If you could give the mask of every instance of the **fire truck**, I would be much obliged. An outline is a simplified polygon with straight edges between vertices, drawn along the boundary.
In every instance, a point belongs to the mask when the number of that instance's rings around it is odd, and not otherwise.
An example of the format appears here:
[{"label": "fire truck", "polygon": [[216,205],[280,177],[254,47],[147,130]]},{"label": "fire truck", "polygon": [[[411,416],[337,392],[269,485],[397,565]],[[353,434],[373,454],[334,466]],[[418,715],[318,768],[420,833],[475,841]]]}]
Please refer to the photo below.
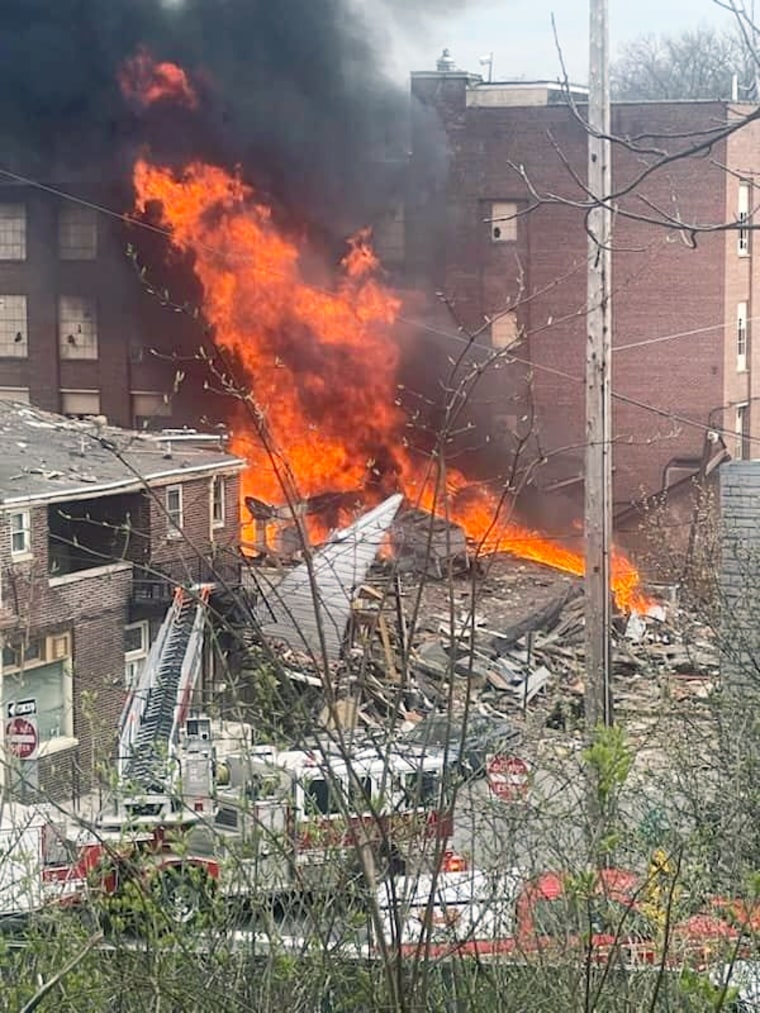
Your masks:
[{"label": "fire truck", "polygon": [[437,861],[453,828],[445,797],[443,756],[413,749],[400,750],[386,745],[350,749],[326,740],[298,750],[280,750],[272,746],[253,746],[218,757],[209,717],[191,711],[192,696],[199,675],[210,586],[178,589],[141,674],[126,700],[120,724],[117,766],[119,786],[113,810],[71,832],[43,809],[8,814],[0,839],[7,872],[0,882],[0,915],[29,912],[45,904],[84,904],[96,900],[145,896],[174,923],[194,920],[216,898],[241,898],[306,890],[340,888],[360,868],[372,877],[419,868]]}]

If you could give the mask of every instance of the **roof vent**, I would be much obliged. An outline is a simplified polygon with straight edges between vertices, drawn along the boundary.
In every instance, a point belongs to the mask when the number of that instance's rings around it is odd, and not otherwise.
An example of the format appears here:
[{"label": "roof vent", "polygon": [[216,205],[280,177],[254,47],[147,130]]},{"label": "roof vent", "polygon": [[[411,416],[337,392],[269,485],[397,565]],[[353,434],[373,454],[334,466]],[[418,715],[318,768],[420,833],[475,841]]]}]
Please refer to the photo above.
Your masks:
[{"label": "roof vent", "polygon": [[456,66],[455,62],[451,56],[449,49],[445,48],[437,62],[436,66],[438,73],[444,73],[456,71]]}]

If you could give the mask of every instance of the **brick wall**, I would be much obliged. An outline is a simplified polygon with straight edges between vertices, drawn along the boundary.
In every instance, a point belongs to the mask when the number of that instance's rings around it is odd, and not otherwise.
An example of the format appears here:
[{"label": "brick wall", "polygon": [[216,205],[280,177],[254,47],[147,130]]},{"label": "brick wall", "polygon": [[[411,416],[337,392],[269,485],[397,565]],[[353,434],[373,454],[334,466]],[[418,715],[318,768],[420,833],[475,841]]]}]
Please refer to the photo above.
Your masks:
[{"label": "brick wall", "polygon": [[[15,617],[15,626],[6,631],[6,636],[22,635],[31,640],[65,632],[72,634],[72,664],[73,734],[80,744],[75,752],[55,753],[40,760],[40,788],[58,798],[70,797],[74,787],[84,791],[91,785],[94,761],[111,755],[115,732],[124,698],[124,627],[127,622],[132,580],[131,565],[123,564],[51,579],[48,574],[47,506],[32,509],[31,543],[32,559],[16,562],[10,556],[9,513],[0,513],[0,574],[4,605]],[[73,770],[76,774],[76,784],[70,784]]]},{"label": "brick wall", "polygon": [[729,462],[720,469],[721,539],[722,558],[719,579],[721,598],[721,623],[722,671],[729,685],[760,691],[760,639],[758,621],[760,610],[760,461]]},{"label": "brick wall", "polygon": [[[585,317],[587,244],[583,210],[571,205],[583,195],[573,175],[586,177],[586,134],[569,109],[562,106],[467,108],[465,77],[413,79],[413,103],[426,111],[417,115],[407,227],[409,272],[443,290],[467,328],[480,327],[485,316],[521,294],[519,320],[528,337],[517,354],[534,364],[533,389],[542,448],[550,454],[547,478],[555,462],[561,478],[563,456],[583,461]],[[743,395],[740,378],[728,373],[726,324],[728,309],[748,287],[747,264],[737,263],[735,234],[701,234],[692,248],[685,234],[624,216],[652,214],[652,208],[709,226],[723,224],[734,199],[723,164],[750,166],[760,136],[754,124],[728,147],[717,143],[709,156],[678,160],[636,186],[635,194],[619,199],[614,233],[613,294],[614,389],[630,400],[613,403],[615,498],[620,506],[661,487],[664,468],[672,458],[700,457],[705,425],[722,425],[725,405]],[[613,132],[670,153],[680,151],[699,133],[717,129],[730,114],[725,103],[700,103],[624,105],[614,110]],[[535,191],[548,200],[517,221],[517,241],[493,244],[485,217],[491,200],[513,201],[528,209],[533,199],[517,168],[521,166]],[[620,145],[614,145],[613,179],[617,188],[633,182],[653,156],[634,155]],[[432,112],[438,116],[439,134],[428,125]],[[565,448],[553,463],[551,454]]]},{"label": "brick wall", "polygon": [[[40,787],[54,798],[70,797],[74,789],[85,791],[93,783],[96,764],[111,757],[115,734],[124,700],[124,626],[131,620],[132,566],[126,562],[51,578],[48,572],[47,505],[32,508],[31,558],[18,562],[11,560],[9,512],[0,512],[0,575],[4,606],[15,618],[15,624],[6,632],[9,637],[22,634],[31,640],[63,632],[72,633],[73,699],[73,733],[79,743],[77,751],[65,750],[40,759]],[[186,558],[189,570],[199,551],[205,558],[226,550],[232,559],[239,541],[239,475],[225,475],[225,526],[211,530],[210,478],[183,480],[184,538],[166,539],[167,521],[157,503],[164,503],[165,487],[157,487],[154,498],[145,492],[145,523],[149,525],[151,562],[156,565]]]},{"label": "brick wall", "polygon": [[208,556],[221,549],[235,549],[239,543],[239,509],[240,482],[238,473],[232,473],[224,476],[225,492],[224,526],[214,529],[211,523],[211,477],[191,478],[181,482],[182,488],[183,524],[182,537],[170,537],[174,531],[165,513],[167,488],[180,483],[172,481],[153,488],[152,494],[146,493],[150,506],[151,562],[158,566],[178,559],[195,560],[199,555]]},{"label": "brick wall", "polygon": [[[203,391],[203,380],[208,378],[206,365],[188,361],[188,350],[203,344],[203,335],[195,320],[169,311],[145,291],[125,253],[128,243],[148,244],[144,236],[130,234],[120,222],[101,214],[98,218],[98,248],[95,260],[61,260],[58,255],[58,214],[60,199],[32,188],[0,185],[0,202],[24,203],[27,217],[27,256],[24,262],[0,261],[0,293],[27,295],[28,314],[28,358],[0,358],[0,387],[20,387],[29,389],[32,402],[48,410],[61,411],[61,389],[100,391],[100,409],[115,425],[133,426],[131,391],[172,394],[177,370],[176,355],[181,354],[186,380],[172,400],[172,416],[160,419],[161,424],[197,424],[199,412],[203,409],[211,419],[225,417],[226,407]],[[98,356],[95,360],[60,359],[58,348],[58,299],[61,294],[93,298],[97,308]],[[129,195],[115,187],[86,185],[57,180],[57,186],[97,203],[122,210]],[[179,278],[170,293],[180,303],[189,296],[187,279]],[[151,280],[157,287],[167,283],[151,262]],[[165,258],[166,244],[161,237],[159,263]]]}]

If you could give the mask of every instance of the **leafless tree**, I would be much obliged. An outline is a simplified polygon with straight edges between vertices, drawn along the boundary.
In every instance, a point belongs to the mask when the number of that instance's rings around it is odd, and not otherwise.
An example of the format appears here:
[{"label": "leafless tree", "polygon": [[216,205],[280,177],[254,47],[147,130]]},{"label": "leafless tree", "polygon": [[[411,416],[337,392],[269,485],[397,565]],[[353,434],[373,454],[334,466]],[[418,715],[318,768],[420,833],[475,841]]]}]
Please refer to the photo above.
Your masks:
[{"label": "leafless tree", "polygon": [[735,27],[722,30],[699,27],[683,31],[680,35],[643,35],[622,46],[611,68],[611,86],[614,99],[624,101],[682,100],[686,99],[727,100],[732,99],[735,75],[739,100],[751,100],[755,92],[754,63],[744,37]]}]

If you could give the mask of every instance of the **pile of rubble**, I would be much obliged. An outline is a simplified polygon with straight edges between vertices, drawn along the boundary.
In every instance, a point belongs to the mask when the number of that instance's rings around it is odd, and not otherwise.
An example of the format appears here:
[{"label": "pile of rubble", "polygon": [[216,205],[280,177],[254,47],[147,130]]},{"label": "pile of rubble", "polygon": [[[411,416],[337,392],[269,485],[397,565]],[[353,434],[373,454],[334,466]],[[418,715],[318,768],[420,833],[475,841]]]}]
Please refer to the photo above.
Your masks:
[{"label": "pile of rubble", "polygon": [[[252,645],[264,638],[282,679],[313,694],[324,719],[324,701],[330,699],[330,720],[336,720],[336,700],[347,724],[371,727],[411,719],[442,706],[458,710],[468,703],[484,713],[542,716],[546,724],[564,729],[568,718],[581,718],[585,691],[584,609],[582,582],[554,570],[496,555],[468,570],[465,539],[457,528],[417,511],[403,511],[393,524],[401,499],[396,495],[335,535],[313,558],[274,580],[263,568],[253,573]],[[617,711],[656,712],[665,692],[675,701],[709,696],[718,672],[718,651],[709,630],[671,604],[654,606],[647,615],[619,616],[615,618],[612,651],[613,692]],[[384,534],[390,530],[394,559],[373,563]]]}]

